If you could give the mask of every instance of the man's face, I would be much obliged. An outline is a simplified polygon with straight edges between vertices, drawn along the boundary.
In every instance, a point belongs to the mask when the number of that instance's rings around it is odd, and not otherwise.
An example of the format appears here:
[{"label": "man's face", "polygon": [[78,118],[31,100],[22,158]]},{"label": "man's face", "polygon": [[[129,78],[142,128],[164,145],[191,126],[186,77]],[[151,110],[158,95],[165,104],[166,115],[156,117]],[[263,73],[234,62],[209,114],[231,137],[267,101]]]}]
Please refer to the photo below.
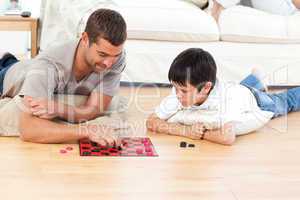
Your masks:
[{"label": "man's face", "polygon": [[188,83],[185,85],[181,85],[175,83],[175,82],[171,82],[174,87],[176,91],[176,95],[182,106],[187,107],[194,105],[201,104],[206,100],[204,99],[206,99],[211,87],[211,83],[209,82],[207,82],[201,90],[202,91],[198,91],[198,89],[194,86]]},{"label": "man's face", "polygon": [[99,73],[110,69],[117,61],[121,55],[123,50],[123,44],[118,46],[114,46],[108,41],[102,38],[99,38],[96,43],[89,44],[85,55],[87,64],[91,67],[94,72]]}]

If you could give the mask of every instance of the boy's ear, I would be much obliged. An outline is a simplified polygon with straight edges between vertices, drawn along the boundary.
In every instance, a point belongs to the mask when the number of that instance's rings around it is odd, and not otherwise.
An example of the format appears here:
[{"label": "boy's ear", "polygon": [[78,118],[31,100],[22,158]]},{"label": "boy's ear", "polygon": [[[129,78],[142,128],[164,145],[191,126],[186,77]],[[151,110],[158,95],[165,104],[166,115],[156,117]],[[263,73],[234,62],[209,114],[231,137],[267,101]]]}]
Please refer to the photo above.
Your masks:
[{"label": "boy's ear", "polygon": [[203,88],[203,89],[206,95],[207,94],[209,93],[211,89],[213,84],[211,83],[213,82],[206,82]]}]

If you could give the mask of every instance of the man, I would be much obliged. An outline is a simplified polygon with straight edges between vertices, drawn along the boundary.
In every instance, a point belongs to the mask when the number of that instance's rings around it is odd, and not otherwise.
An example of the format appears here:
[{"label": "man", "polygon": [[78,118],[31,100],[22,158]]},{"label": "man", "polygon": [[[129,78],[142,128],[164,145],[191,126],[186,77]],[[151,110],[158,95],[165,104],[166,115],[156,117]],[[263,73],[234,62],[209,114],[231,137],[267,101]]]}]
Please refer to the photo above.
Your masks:
[{"label": "man", "polygon": [[[2,97],[14,97],[17,95],[24,97],[23,101],[27,111],[21,110],[19,127],[21,139],[32,142],[47,143],[58,143],[76,139],[88,138],[103,145],[115,145],[116,139],[111,135],[114,131],[110,128],[93,125],[87,125],[83,127],[78,125],[61,125],[49,119],[58,118],[72,122],[79,122],[93,119],[101,115],[108,107],[113,97],[118,92],[121,73],[125,67],[125,53],[123,48],[127,35],[126,28],[126,24],[122,16],[115,11],[107,9],[98,9],[89,18],[84,32],[79,40],[67,42],[63,44],[45,51],[32,60],[17,62],[15,58],[9,54],[4,55],[0,63],[2,63],[2,68],[0,72],[0,82],[3,77],[3,86]],[[78,107],[62,104],[57,101],[55,101],[53,97],[55,93],[60,94],[72,94],[89,95],[85,104]]]},{"label": "man", "polygon": [[212,16],[218,21],[219,16],[222,11],[223,10],[239,3],[246,6],[251,6],[256,9],[262,10],[273,14],[282,15],[291,15],[300,10],[300,1],[298,0],[246,0],[213,0]]}]

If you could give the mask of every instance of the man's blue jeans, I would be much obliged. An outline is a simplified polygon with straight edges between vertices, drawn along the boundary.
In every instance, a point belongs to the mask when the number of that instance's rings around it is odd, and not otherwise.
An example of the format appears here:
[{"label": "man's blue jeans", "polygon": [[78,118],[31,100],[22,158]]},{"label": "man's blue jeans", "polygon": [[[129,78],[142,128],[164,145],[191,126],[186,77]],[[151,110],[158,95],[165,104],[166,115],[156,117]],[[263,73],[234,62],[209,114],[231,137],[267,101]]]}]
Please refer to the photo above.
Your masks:
[{"label": "man's blue jeans", "polygon": [[17,62],[18,62],[18,61],[14,55],[8,53],[4,55],[0,60],[0,95],[2,94],[3,90],[3,84],[5,76],[6,73],[11,66]]},{"label": "man's blue jeans", "polygon": [[263,91],[262,92],[263,86],[263,85],[260,80],[255,77],[255,76],[251,74],[248,76],[243,80],[242,80],[240,84],[245,86],[249,88],[254,95],[257,101],[258,106],[263,110],[273,112],[274,114],[273,118],[280,116],[285,115],[289,112],[295,111],[299,111],[300,109],[300,87],[293,88],[281,93],[275,94],[269,94]]}]

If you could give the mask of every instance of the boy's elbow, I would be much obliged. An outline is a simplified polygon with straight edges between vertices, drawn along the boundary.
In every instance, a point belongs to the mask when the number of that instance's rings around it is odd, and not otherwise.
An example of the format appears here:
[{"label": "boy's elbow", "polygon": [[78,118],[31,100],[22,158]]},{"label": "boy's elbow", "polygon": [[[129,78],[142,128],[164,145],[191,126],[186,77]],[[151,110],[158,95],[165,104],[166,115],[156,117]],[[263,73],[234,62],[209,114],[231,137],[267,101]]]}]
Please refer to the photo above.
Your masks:
[{"label": "boy's elbow", "polygon": [[223,141],[222,142],[223,145],[232,146],[235,142],[236,138],[235,134],[232,134],[232,135],[224,137]]},{"label": "boy's elbow", "polygon": [[155,131],[156,119],[158,118],[154,115],[156,114],[151,114],[146,121],[146,126],[149,131]]},{"label": "boy's elbow", "polygon": [[236,139],[236,134],[234,130],[234,124],[232,123],[227,123],[229,124],[225,124],[224,128],[224,132],[225,134],[223,135],[222,144],[230,146],[233,145]]}]

